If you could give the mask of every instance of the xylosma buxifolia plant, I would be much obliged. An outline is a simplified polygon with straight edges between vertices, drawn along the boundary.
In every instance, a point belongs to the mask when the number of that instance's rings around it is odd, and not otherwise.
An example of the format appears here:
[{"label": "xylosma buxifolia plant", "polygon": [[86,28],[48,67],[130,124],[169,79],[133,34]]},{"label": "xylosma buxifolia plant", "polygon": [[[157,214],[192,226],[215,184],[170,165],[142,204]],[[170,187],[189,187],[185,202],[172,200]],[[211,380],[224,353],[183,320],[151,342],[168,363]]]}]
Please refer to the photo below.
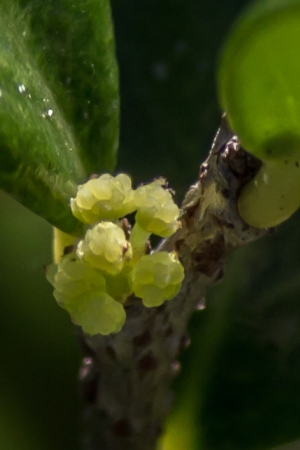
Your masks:
[{"label": "xylosma buxifolia plant", "polygon": [[[74,216],[85,224],[85,234],[76,242],[56,229],[56,263],[47,267],[46,276],[54,288],[54,296],[60,306],[67,311],[75,324],[81,326],[84,332],[90,335],[100,334],[104,335],[119,332],[124,324],[126,317],[124,306],[128,297],[133,293],[147,307],[155,307],[172,298],[179,292],[184,275],[184,270],[175,253],[163,252],[151,253],[149,238],[151,234],[163,237],[171,236],[180,226],[180,211],[173,200],[171,191],[167,188],[165,180],[159,179],[133,190],[129,175],[120,174],[115,177],[105,173],[79,186],[76,197],[71,199],[71,208]],[[125,216],[135,212],[135,223],[132,228]]]},{"label": "xylosma buxifolia plant", "polygon": [[[128,175],[120,174],[115,177],[105,174],[79,186],[76,197],[71,199],[72,214],[85,225],[85,235],[76,241],[56,230],[56,240],[60,249],[56,251],[56,263],[48,267],[47,276],[54,289],[54,295],[59,305],[69,313],[74,323],[81,326],[86,333],[91,335],[116,333],[121,330],[126,318],[124,307],[129,296],[133,293],[147,307],[155,307],[174,297],[180,289],[184,274],[184,270],[175,253],[161,252],[151,253],[149,239],[151,234],[163,237],[171,236],[180,225],[180,212],[163,180],[158,180],[133,190]],[[300,64],[296,42],[300,42],[300,0],[260,0],[252,5],[238,21],[229,38],[222,56],[218,76],[221,107],[226,111],[229,124],[238,136],[243,147],[262,161],[262,166],[252,181],[243,188],[238,201],[239,214],[247,224],[257,228],[266,228],[275,226],[288,218],[300,205]],[[132,228],[126,216],[135,212],[135,223]]]}]

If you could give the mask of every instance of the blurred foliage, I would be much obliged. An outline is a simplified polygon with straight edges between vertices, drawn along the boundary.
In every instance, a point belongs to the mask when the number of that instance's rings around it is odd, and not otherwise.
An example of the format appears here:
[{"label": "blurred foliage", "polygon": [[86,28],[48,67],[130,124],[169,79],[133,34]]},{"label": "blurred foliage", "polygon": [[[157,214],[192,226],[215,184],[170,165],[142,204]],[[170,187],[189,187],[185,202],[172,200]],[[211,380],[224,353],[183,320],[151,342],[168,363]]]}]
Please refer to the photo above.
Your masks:
[{"label": "blurred foliage", "polygon": [[230,125],[238,135],[242,144],[247,150],[263,160],[264,164],[256,178],[243,189],[238,202],[238,208],[241,216],[249,225],[260,228],[276,226],[291,216],[300,207],[300,182],[299,171],[300,145],[300,86],[299,82],[300,70],[298,51],[300,40],[300,0],[259,0],[250,5],[235,24],[224,46],[218,71],[218,82],[220,101],[227,115]]},{"label": "blurred foliage", "polygon": [[[300,246],[298,234],[300,216],[297,214],[273,235],[234,252],[227,262],[225,281],[208,293],[206,310],[195,313],[190,330],[193,345],[182,357],[182,374],[175,384],[178,395],[178,407],[174,413],[187,410],[175,424],[183,430],[193,422],[196,430],[194,437],[186,435],[194,447],[203,450],[263,450],[300,438],[299,416],[300,352],[299,258]],[[216,99],[214,75],[218,51],[233,19],[246,2],[234,0],[191,0],[187,2],[183,0],[112,0],[118,59],[120,64],[122,109],[120,158],[117,169],[132,173],[136,183],[160,175],[166,176],[180,197],[197,176],[200,162],[205,157],[220,121],[220,113]],[[2,241],[2,257],[0,261],[2,302],[1,327],[1,361],[0,447],[8,450],[79,449],[80,410],[76,392],[76,373],[79,363],[79,356],[72,326],[66,314],[58,308],[51,295],[51,288],[44,279],[42,266],[51,260],[50,249],[51,233],[50,226],[3,195],[1,199],[0,226]]]},{"label": "blurred foliage", "polygon": [[1,206],[0,214],[1,244],[2,256],[0,260],[2,311],[0,319],[1,341],[0,406],[0,448],[11,450],[34,450],[60,448],[78,449],[79,402],[76,395],[77,389],[76,373],[79,365],[79,351],[76,346],[76,340],[73,327],[68,318],[57,306],[52,298],[51,286],[45,281],[43,266],[51,260],[51,226],[3,194],[0,198]]},{"label": "blurred foliage", "polygon": [[300,132],[299,128],[300,116],[300,66],[298,52],[298,48],[300,40],[300,0],[259,0],[250,5],[241,16],[233,28],[225,44],[218,73],[218,81],[221,103],[226,113],[231,126],[239,136],[243,146],[250,152],[262,159],[283,159],[295,154],[300,155]]}]

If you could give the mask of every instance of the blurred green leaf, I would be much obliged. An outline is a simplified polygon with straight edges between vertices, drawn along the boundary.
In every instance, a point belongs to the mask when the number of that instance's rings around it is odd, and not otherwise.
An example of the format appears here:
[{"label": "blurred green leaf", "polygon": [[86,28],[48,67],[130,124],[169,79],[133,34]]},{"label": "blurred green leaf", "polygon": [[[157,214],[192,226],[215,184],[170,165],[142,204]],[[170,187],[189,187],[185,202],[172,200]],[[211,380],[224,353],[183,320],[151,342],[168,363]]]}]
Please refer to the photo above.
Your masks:
[{"label": "blurred green leaf", "polygon": [[300,34],[300,0],[259,0],[244,12],[233,28],[224,48],[218,74],[219,94],[222,107],[227,112],[230,125],[239,136],[245,148],[262,159],[281,157],[300,150],[300,63],[299,56]]},{"label": "blurred green leaf", "polygon": [[1,301],[0,334],[1,343],[0,356],[2,362],[0,377],[0,448],[7,450],[28,450],[79,449],[80,421],[79,409],[80,405],[77,389],[77,374],[80,356],[73,325],[68,316],[57,304],[54,300],[51,287],[45,278],[43,266],[51,261],[51,240],[52,230],[49,224],[4,194],[0,192],[0,232],[3,237],[1,242],[0,279]]}]

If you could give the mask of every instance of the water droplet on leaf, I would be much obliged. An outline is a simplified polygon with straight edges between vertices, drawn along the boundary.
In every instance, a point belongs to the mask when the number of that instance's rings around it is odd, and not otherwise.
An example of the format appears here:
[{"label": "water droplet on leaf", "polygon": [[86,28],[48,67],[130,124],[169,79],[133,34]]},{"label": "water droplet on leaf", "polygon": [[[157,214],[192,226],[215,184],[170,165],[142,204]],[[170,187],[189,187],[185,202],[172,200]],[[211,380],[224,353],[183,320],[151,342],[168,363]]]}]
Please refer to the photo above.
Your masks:
[{"label": "water droplet on leaf", "polygon": [[20,93],[24,93],[26,90],[26,86],[25,88],[24,84],[20,84],[19,86],[18,84],[18,90]]}]

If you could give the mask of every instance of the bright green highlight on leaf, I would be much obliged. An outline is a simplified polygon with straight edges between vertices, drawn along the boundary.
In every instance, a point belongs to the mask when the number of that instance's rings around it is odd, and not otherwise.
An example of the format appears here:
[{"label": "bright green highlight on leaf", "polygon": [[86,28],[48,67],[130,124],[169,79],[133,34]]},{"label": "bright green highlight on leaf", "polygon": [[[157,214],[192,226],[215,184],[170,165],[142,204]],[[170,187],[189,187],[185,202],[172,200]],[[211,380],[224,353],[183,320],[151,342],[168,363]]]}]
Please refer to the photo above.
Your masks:
[{"label": "bright green highlight on leaf", "polygon": [[218,77],[219,91],[221,106],[227,113],[229,122],[232,128],[239,136],[244,147],[250,152],[263,159],[281,159],[283,155],[289,156],[294,153],[300,151],[300,63],[299,54],[300,32],[300,0],[259,0],[247,10],[236,24],[227,42],[221,59]]},{"label": "bright green highlight on leaf", "polygon": [[[90,222],[90,226],[86,226],[86,233],[82,239],[76,242],[69,240],[67,236],[59,231],[55,232],[55,264],[48,266],[46,274],[49,281],[54,286],[54,295],[59,305],[69,313],[73,322],[81,326],[84,332],[91,335],[116,333],[120,331],[126,319],[125,309],[127,297],[132,294],[141,299],[145,307],[155,307],[175,297],[180,290],[184,275],[184,270],[175,253],[161,252],[151,253],[149,239],[150,233],[148,229],[143,229],[140,223],[136,223],[132,229],[127,219],[122,217],[136,209],[136,218],[141,211],[147,211],[147,223],[153,224],[153,233],[161,236],[161,230],[171,226],[174,233],[179,227],[179,210],[173,200],[171,192],[166,187],[166,181],[155,181],[136,190],[132,189],[131,179],[126,174],[120,174],[115,177],[105,174],[97,178],[93,178],[79,187],[76,197],[71,200],[73,213],[84,222]],[[63,251],[64,244],[72,244]],[[164,207],[168,213],[164,215]],[[168,228],[168,236],[172,233]],[[154,225],[158,219],[158,226]]]}]

